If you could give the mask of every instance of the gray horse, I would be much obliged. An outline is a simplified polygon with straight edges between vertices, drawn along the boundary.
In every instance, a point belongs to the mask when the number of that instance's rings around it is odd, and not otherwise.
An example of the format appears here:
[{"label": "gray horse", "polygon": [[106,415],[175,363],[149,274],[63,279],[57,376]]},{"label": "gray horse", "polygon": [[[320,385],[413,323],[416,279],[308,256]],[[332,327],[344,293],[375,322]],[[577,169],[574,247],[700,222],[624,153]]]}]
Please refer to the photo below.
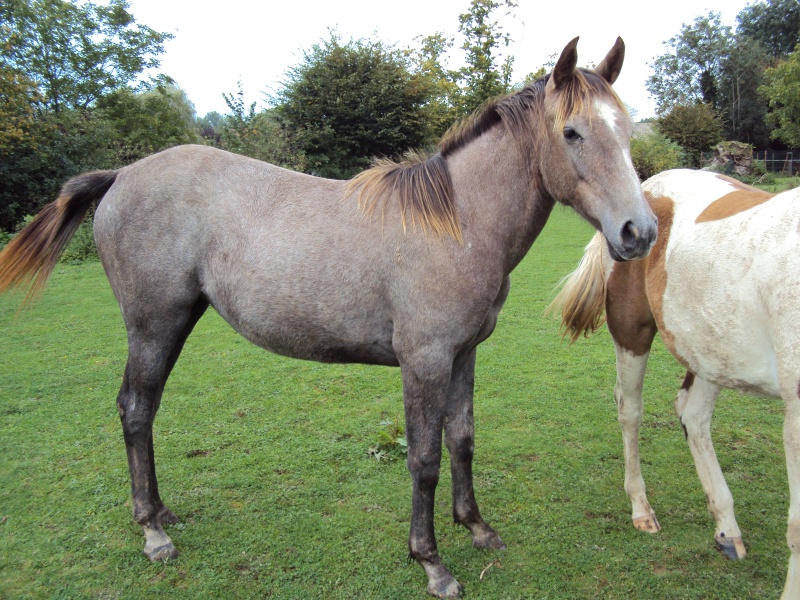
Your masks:
[{"label": "gray horse", "polygon": [[474,446],[473,395],[476,346],[491,334],[510,287],[509,274],[530,249],[557,201],[572,206],[604,235],[612,255],[620,261],[645,256],[656,238],[657,222],[644,199],[628,150],[632,126],[623,104],[611,89],[623,63],[624,47],[621,38],[593,72],[577,68],[577,38],[566,46],[551,75],[509,96],[494,100],[446,136],[433,157],[414,156],[402,163],[384,161],[347,183],[317,178],[203,146],[183,146],[161,152],[119,170],[87,173],[68,181],[58,197],[0,253],[0,292],[17,284],[31,284],[30,299],[40,292],[61,252],[93,202],[99,202],[93,222],[98,251],[121,310],[128,335],[128,359],[118,400],[131,477],[134,519],[144,527],[146,556],[155,561],[178,555],[162,526],[177,520],[159,497],[151,429],[166,381],[190,332],[210,304],[241,335],[267,350],[290,357],[327,362],[357,362],[401,367],[410,472],[413,486],[409,549],[428,575],[428,592],[439,597],[457,597],[462,588],[438,557],[433,524],[434,495],[440,471],[442,431],[451,457],[454,520],[470,530],[475,547],[501,549],[504,542],[481,516],[474,496],[471,466]]}]

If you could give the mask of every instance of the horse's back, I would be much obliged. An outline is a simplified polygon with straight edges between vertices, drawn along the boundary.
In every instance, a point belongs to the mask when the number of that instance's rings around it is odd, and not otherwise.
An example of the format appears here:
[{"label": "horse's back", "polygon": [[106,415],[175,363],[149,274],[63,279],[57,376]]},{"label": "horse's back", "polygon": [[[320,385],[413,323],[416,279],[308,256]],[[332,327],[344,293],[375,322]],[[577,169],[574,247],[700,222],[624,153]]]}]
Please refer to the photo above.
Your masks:
[{"label": "horse's back", "polygon": [[[357,224],[364,220],[352,203],[343,202],[345,183],[303,175],[248,158],[200,146],[182,146],[148,157],[121,170],[115,183],[98,208],[94,224],[98,250],[124,314],[149,310],[149,306],[159,306],[161,311],[183,309],[202,295],[241,333],[258,344],[284,354],[322,359],[313,348],[301,350],[314,336],[307,335],[310,327],[323,336],[323,321],[341,337],[342,332],[333,313],[347,304],[355,311],[362,302],[368,306],[379,282],[370,282],[366,265],[380,263],[379,250],[372,245],[372,256],[340,256],[342,249],[367,232]],[[331,360],[346,352],[346,339],[340,348],[326,349]],[[383,317],[369,314],[365,320],[379,321]],[[157,321],[149,313],[139,320]]]},{"label": "horse's back", "polygon": [[792,191],[774,196],[712,173],[675,170],[645,182],[644,189],[669,201],[663,209],[671,212],[658,217],[672,220],[667,239],[658,240],[665,245],[661,274],[651,273],[647,277],[663,276],[666,280],[661,298],[651,298],[651,303],[661,304],[659,328],[666,343],[677,357],[699,376],[724,386],[775,396],[779,395],[780,363],[793,354],[800,328],[800,311],[796,299],[800,293],[800,191]]}]

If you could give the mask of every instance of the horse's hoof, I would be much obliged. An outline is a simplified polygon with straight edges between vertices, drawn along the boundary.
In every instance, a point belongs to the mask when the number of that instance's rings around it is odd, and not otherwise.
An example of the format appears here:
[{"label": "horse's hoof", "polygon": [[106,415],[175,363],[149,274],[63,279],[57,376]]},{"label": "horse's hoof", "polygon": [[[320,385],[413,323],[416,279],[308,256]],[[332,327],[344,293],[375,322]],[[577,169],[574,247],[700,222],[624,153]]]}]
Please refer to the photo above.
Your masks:
[{"label": "horse's hoof", "polygon": [[732,538],[717,536],[715,539],[718,549],[730,560],[740,560],[745,558],[747,553],[742,538],[740,537]]},{"label": "horse's hoof", "polygon": [[646,516],[632,518],[634,527],[638,530],[650,533],[655,533],[660,532],[661,528],[654,513]]},{"label": "horse's hoof", "polygon": [[459,598],[463,589],[463,588],[452,576],[451,579],[445,583],[444,582],[430,583],[428,587],[428,593],[435,597],[444,599]]},{"label": "horse's hoof", "polygon": [[177,558],[178,557],[178,553],[172,542],[149,550],[147,548],[143,551],[151,562],[159,562]]}]

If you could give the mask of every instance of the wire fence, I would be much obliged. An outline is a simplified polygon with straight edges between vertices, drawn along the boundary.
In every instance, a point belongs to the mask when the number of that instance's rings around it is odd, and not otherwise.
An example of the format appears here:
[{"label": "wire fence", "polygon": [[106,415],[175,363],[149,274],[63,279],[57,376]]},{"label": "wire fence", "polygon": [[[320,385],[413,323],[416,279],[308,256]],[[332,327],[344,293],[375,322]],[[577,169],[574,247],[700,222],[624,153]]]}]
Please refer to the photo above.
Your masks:
[{"label": "wire fence", "polygon": [[765,165],[767,171],[773,173],[779,173],[784,176],[792,176],[800,174],[800,150],[782,151],[765,150],[761,151],[753,150],[753,160],[762,161]]}]

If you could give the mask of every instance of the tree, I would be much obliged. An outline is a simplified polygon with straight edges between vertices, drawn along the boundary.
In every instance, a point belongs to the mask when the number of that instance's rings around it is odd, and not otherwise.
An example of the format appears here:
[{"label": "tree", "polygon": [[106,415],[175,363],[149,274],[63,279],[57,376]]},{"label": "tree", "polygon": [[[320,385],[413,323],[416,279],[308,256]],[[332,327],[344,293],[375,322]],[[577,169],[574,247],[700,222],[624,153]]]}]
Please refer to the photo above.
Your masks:
[{"label": "tree", "polygon": [[408,58],[402,53],[379,42],[355,39],[344,44],[335,32],[331,32],[331,37],[304,54],[303,62],[289,70],[286,81],[273,101],[276,114],[292,140],[305,155],[309,172],[326,177],[348,178],[369,165],[373,157],[397,155],[422,144],[425,137],[422,108],[426,99],[423,86],[418,85],[410,71]]},{"label": "tree", "polygon": [[800,147],[800,43],[785,61],[772,68],[767,69],[764,74],[764,84],[759,90],[768,100],[770,111],[767,116],[767,122],[774,127],[770,137],[781,141],[792,147]]},{"label": "tree", "polygon": [[[158,65],[157,55],[163,51],[163,42],[172,37],[135,23],[124,0],[112,0],[105,6],[74,0],[6,0],[0,3],[0,74],[6,95],[0,103],[12,115],[0,127],[9,139],[19,133],[22,124],[24,133],[21,143],[4,147],[0,168],[0,228],[10,232],[26,214],[33,214],[45,203],[53,200],[64,181],[70,176],[86,170],[120,166],[111,151],[119,142],[111,142],[112,129],[97,106],[98,101],[112,93],[133,94],[127,87],[145,68]],[[18,92],[26,87],[27,107]]]},{"label": "tree", "polygon": [[176,145],[187,143],[196,143],[200,141],[196,128],[194,107],[183,90],[173,84],[163,82],[152,90],[142,93],[137,93],[127,88],[120,89],[100,98],[97,104],[98,114],[107,130],[111,155],[109,160],[115,167],[130,163],[151,154]]},{"label": "tree", "polygon": [[635,135],[631,140],[631,155],[632,161],[639,177],[643,181],[663,171],[680,167],[685,164],[686,159],[683,149],[676,143],[657,131],[653,131],[642,135]]},{"label": "tree", "polygon": [[426,130],[425,137],[425,144],[435,144],[453,123],[462,116],[462,91],[458,84],[461,72],[446,69],[441,62],[454,43],[452,38],[446,38],[441,32],[436,34],[422,38],[419,49],[409,53],[414,68],[415,80],[426,99],[422,107],[423,121]]},{"label": "tree", "polygon": [[722,123],[718,114],[710,104],[695,104],[674,106],[669,113],[659,118],[658,123],[658,130],[669,139],[679,144],[685,150],[691,166],[700,168],[702,160],[702,152],[709,150],[717,144],[722,138]]},{"label": "tree", "polygon": [[42,93],[43,108],[57,112],[67,109],[85,109],[102,96],[126,86],[146,69],[160,65],[157,56],[163,52],[163,44],[173,36],[136,23],[125,0],[110,0],[107,6],[73,0],[4,0],[0,5],[0,59],[9,68],[24,73],[39,86]]},{"label": "tree", "polygon": [[738,34],[758,41],[771,57],[784,58],[794,51],[795,46],[800,42],[800,4],[795,0],[762,0],[746,6],[737,16],[738,25],[737,30]]},{"label": "tree", "polygon": [[492,0],[471,0],[469,11],[459,16],[459,30],[465,38],[462,48],[466,53],[466,66],[462,71],[462,78],[464,82],[463,111],[468,114],[492,98],[509,91],[511,82],[513,55],[502,59],[501,48],[508,47],[511,41],[509,34],[504,33],[498,21],[493,19],[493,12],[502,7],[506,7],[508,15],[517,5],[514,0],[503,0],[499,3]]},{"label": "tree", "polygon": [[[286,130],[282,129],[271,111],[255,111],[256,102],[245,108],[243,87],[239,81],[237,94],[222,94],[231,113],[223,117],[214,125],[211,120],[209,122],[218,139],[214,145],[226,150],[268,162],[291,169],[301,171],[305,170],[306,164],[304,154],[296,148],[288,136]],[[213,119],[215,117],[207,115],[204,119]]]},{"label": "tree", "polygon": [[30,146],[35,144],[35,139],[31,135],[36,126],[36,119],[35,104],[39,99],[38,91],[34,83],[23,74],[15,71],[0,63],[0,157],[10,154],[14,149],[20,145]]},{"label": "tree", "polygon": [[721,25],[719,13],[709,12],[707,16],[696,17],[693,25],[683,25],[679,34],[664,44],[671,50],[656,58],[652,65],[653,73],[647,80],[646,87],[655,100],[659,116],[666,113],[674,107],[700,103],[709,104],[715,109],[719,108],[719,94],[722,59],[728,55],[732,39],[731,27]]},{"label": "tree", "polygon": [[769,142],[769,129],[765,121],[767,110],[767,104],[759,94],[757,89],[762,85],[764,72],[768,65],[768,56],[759,42],[753,39],[737,34],[727,54],[721,61],[721,65],[718,107],[723,117],[725,139],[745,142],[758,147],[765,147]]}]

